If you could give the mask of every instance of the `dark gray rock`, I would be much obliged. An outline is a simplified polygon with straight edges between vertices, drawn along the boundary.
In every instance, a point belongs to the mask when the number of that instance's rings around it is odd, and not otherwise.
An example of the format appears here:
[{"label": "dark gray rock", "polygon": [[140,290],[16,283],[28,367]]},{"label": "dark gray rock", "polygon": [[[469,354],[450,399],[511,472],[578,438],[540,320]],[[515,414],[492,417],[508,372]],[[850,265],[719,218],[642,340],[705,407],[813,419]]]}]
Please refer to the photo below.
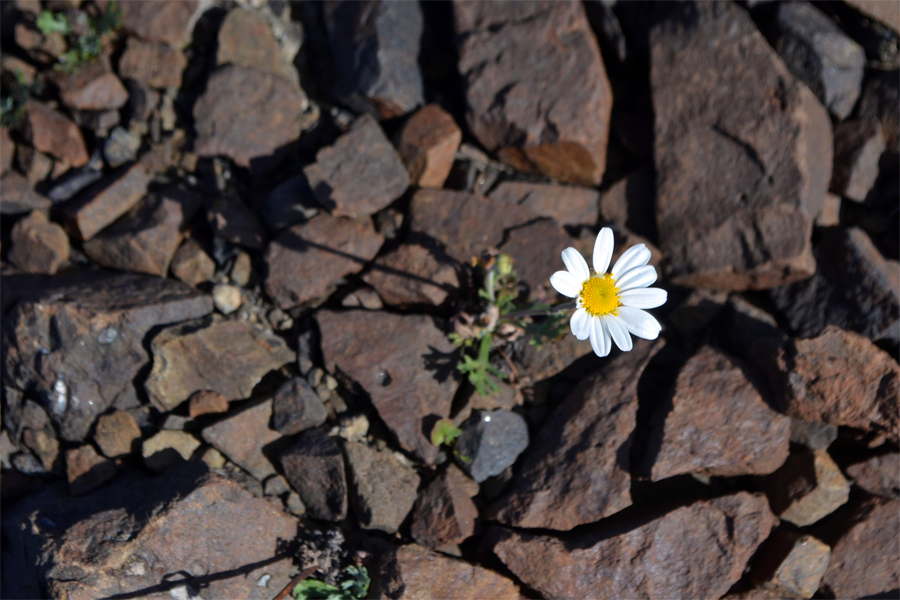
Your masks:
[{"label": "dark gray rock", "polygon": [[274,396],[272,426],[283,435],[293,435],[307,429],[323,424],[327,418],[327,410],[317,394],[303,378],[296,377],[284,383],[279,389]]},{"label": "dark gray rock", "polygon": [[879,173],[879,162],[885,148],[885,144],[880,122],[875,119],[845,121],[836,125],[834,129],[834,143],[835,151],[831,190],[842,196],[858,202],[863,202],[877,180]]},{"label": "dark gray rock", "polygon": [[352,509],[362,528],[379,530],[389,534],[396,533],[412,508],[416,500],[420,478],[413,469],[400,463],[388,449],[378,451],[359,443],[349,443],[344,446],[350,474],[353,493],[350,499]]},{"label": "dark gray rock", "polygon": [[900,152],[900,69],[888,70],[872,69],[868,72],[858,104],[856,117],[861,118],[874,118],[880,120],[887,149],[894,153]]},{"label": "dark gray rock", "polygon": [[231,197],[221,197],[212,203],[207,213],[207,217],[211,227],[215,233],[231,243],[253,249],[260,249],[264,248],[266,233],[255,213],[241,201]]},{"label": "dark gray rock", "polygon": [[459,455],[466,458],[459,461],[460,465],[475,481],[480,483],[493,476],[499,475],[507,468],[514,464],[520,454],[527,448],[529,441],[527,424],[524,419],[516,413],[503,409],[477,413],[462,426],[462,434],[457,441],[456,450]]},{"label": "dark gray rock", "polygon": [[268,195],[259,210],[260,217],[270,233],[274,234],[296,223],[309,220],[317,214],[320,207],[313,194],[306,176],[301,174],[290,178],[277,185]]},{"label": "dark gray rock", "polygon": [[291,485],[298,493],[310,516],[329,521],[340,521],[346,517],[348,503],[344,461],[340,450],[330,437],[318,429],[311,429],[300,434],[295,443],[281,454],[281,462],[285,476]]}]

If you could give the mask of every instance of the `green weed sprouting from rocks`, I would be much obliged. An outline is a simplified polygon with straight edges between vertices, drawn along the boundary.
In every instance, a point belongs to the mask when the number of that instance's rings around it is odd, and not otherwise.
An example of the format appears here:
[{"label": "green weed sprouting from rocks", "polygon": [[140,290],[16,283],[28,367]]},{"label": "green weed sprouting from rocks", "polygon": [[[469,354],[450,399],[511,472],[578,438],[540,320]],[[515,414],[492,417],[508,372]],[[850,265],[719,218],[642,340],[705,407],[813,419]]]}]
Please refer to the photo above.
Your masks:
[{"label": "green weed sprouting from rocks", "polygon": [[306,579],[297,584],[292,591],[293,597],[298,600],[359,600],[367,596],[371,581],[365,567],[358,567],[350,565],[343,571],[347,577],[337,586],[330,585],[320,580],[314,579]]},{"label": "green weed sprouting from rocks", "polygon": [[[0,95],[0,126],[8,128],[13,128],[19,125],[24,117],[25,111],[25,106],[30,98],[36,91],[36,84],[29,85],[26,81],[25,77],[21,70],[16,69],[14,78],[4,87],[7,93]],[[8,83],[5,79],[4,83]]]},{"label": "green weed sprouting from rocks", "polygon": [[82,10],[69,13],[76,22],[72,22],[66,13],[55,13],[45,10],[41,12],[36,21],[37,28],[45,35],[56,33],[69,37],[71,49],[61,55],[55,69],[67,73],[72,73],[83,65],[96,59],[100,56],[109,37],[122,27],[121,8],[112,0],[105,11],[95,20]]},{"label": "green weed sprouting from rocks", "polygon": [[436,448],[445,445],[452,449],[455,456],[461,461],[467,464],[471,463],[472,459],[459,453],[455,448],[455,442],[463,432],[458,428],[452,419],[442,419],[436,422],[431,433],[431,442]]}]

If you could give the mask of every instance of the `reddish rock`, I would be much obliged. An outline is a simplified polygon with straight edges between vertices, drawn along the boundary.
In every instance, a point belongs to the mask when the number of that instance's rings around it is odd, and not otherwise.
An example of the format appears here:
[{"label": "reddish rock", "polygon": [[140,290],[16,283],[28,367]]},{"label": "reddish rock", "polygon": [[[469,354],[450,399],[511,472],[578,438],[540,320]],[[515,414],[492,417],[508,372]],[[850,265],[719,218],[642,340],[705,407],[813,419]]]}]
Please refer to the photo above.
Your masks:
[{"label": "reddish rock", "polygon": [[[456,466],[451,465],[428,485],[419,496],[413,511],[410,533],[419,544],[435,549],[448,544],[460,544],[474,534],[479,512],[471,498],[472,487],[471,482]],[[478,489],[476,484],[474,492]]]},{"label": "reddish rock", "polygon": [[170,267],[171,273],[180,280],[192,286],[211,280],[214,275],[216,266],[213,260],[193,238],[184,241],[173,256]]},{"label": "reddish rock", "polygon": [[458,37],[459,71],[463,80],[468,108],[467,119],[470,130],[489,152],[498,152],[501,159],[521,170],[538,171],[558,180],[590,186],[600,183],[605,167],[612,94],[596,39],[580,4],[547,2],[509,3],[456,1],[453,6]]},{"label": "reddish rock", "polygon": [[842,196],[858,202],[863,202],[875,183],[879,173],[879,161],[885,149],[884,139],[879,121],[872,119],[845,121],[837,124],[834,129],[834,166],[831,184],[831,190]]},{"label": "reddish rock", "polygon": [[541,219],[508,231],[505,241],[499,250],[513,258],[513,267],[520,282],[525,284],[525,292],[520,295],[520,299],[550,305],[556,303],[561,296],[550,286],[548,273],[559,270],[559,253],[564,249],[573,245],[573,240],[553,219]]},{"label": "reddish rock", "polygon": [[388,305],[405,306],[427,304],[436,306],[442,304],[459,286],[458,276],[452,263],[438,252],[417,244],[403,244],[395,250],[377,259],[373,264],[370,271],[363,275],[363,280],[374,288],[382,300]]},{"label": "reddish rock", "polygon": [[414,544],[396,547],[379,540],[366,540],[363,547],[372,557],[369,572],[373,581],[369,594],[371,598],[383,599],[388,598],[411,600],[417,598],[436,598],[463,592],[470,598],[489,598],[497,600],[517,600],[522,597],[515,583],[506,577],[482,567],[430,551]]},{"label": "reddish rock", "polygon": [[587,225],[594,226],[598,220],[598,206],[599,194],[595,189],[515,181],[506,181],[497,186],[490,194],[491,199],[500,200],[525,207],[538,216],[551,218],[560,225],[569,226]]},{"label": "reddish rock", "polygon": [[375,450],[359,443],[349,443],[344,445],[351,483],[354,492],[350,497],[350,503],[357,520],[362,528],[382,531],[392,535],[398,531],[415,503],[420,480],[414,469],[401,463],[397,459],[389,449]]},{"label": "reddish rock", "polygon": [[49,153],[74,168],[87,164],[90,158],[80,129],[68,118],[44,104],[31,99],[25,107],[26,115],[24,126],[24,135],[38,151]]},{"label": "reddish rock", "polygon": [[135,449],[135,443],[141,439],[141,432],[134,418],[128,411],[116,411],[109,414],[103,415],[98,419],[94,434],[94,440],[104,455],[109,458],[114,458],[132,453]]},{"label": "reddish rock", "polygon": [[[25,174],[26,179],[31,186],[35,186],[49,177],[54,167],[54,159],[47,155],[40,152],[29,146],[23,145],[17,155],[17,164],[21,172]],[[64,167],[63,163],[59,163],[61,167]]]},{"label": "reddish rock", "polygon": [[792,453],[782,467],[767,477],[760,479],[760,484],[767,494],[773,511],[782,519],[801,527],[814,523],[833,512],[848,501],[850,488],[849,484],[827,452],[823,450],[813,451],[801,450]]},{"label": "reddish rock", "polygon": [[327,369],[347,377],[368,393],[380,417],[391,430],[404,450],[414,453],[427,464],[433,463],[439,453],[428,437],[435,421],[449,416],[452,401],[458,385],[454,370],[448,361],[455,348],[430,317],[415,315],[399,315],[377,311],[355,310],[342,312],[320,311],[317,316],[321,337],[321,348]]},{"label": "reddish rock", "polygon": [[546,597],[563,598],[633,597],[688,598],[720,598],[740,578],[750,557],[768,535],[776,520],[769,510],[764,496],[741,492],[713,500],[696,502],[621,533],[621,528],[585,532],[562,539],[547,535],[535,535],[494,528],[487,533],[485,545],[523,582]]},{"label": "reddish rock", "polygon": [[265,255],[265,262],[268,270],[264,285],[267,293],[283,310],[327,296],[338,279],[360,271],[377,253],[383,242],[383,237],[375,231],[370,219],[353,219],[334,217],[327,214],[321,214],[308,221],[291,227],[270,243]]},{"label": "reddish rock", "polygon": [[227,412],[229,406],[228,399],[221,393],[209,390],[203,390],[193,393],[189,399],[189,414],[192,419],[202,415],[221,413]]},{"label": "reddish rock", "polygon": [[61,469],[58,460],[60,457],[60,443],[52,434],[52,429],[25,429],[22,433],[22,438],[21,443],[27,448],[31,450],[40,462],[44,472],[48,474],[59,474]]},{"label": "reddish rock", "polygon": [[32,187],[24,177],[15,171],[10,171],[0,181],[2,188],[2,196],[0,196],[0,214],[7,215],[12,215],[30,212],[34,210],[47,212],[53,203],[47,198],[35,192]]},{"label": "reddish rock", "polygon": [[128,91],[112,70],[107,56],[101,57],[81,66],[74,71],[54,78],[56,83],[59,88],[60,98],[63,104],[72,109],[86,111],[102,111],[119,109],[128,102]]},{"label": "reddish rock", "polygon": [[207,212],[207,220],[215,234],[234,244],[257,250],[265,248],[266,232],[253,210],[237,198],[229,197],[220,197],[214,201]]},{"label": "reddish rock", "polygon": [[92,491],[116,475],[116,467],[113,462],[97,454],[90,443],[77,448],[66,451],[66,473],[71,495],[76,496],[82,496]]},{"label": "reddish rock", "polygon": [[146,42],[134,37],[128,37],[123,55],[119,60],[119,73],[122,78],[134,80],[146,86],[154,88],[177,88],[181,86],[183,72],[187,66],[187,60],[182,52],[164,43],[152,42]]},{"label": "reddish rock", "polygon": [[320,150],[317,154],[315,163],[306,167],[304,172],[319,203],[334,214],[355,217],[366,217],[386,207],[403,194],[409,185],[409,179],[406,170],[397,153],[384,134],[375,119],[369,115],[364,115],[355,121],[347,133],[340,137],[334,145]]},{"label": "reddish rock", "polygon": [[45,36],[34,24],[21,20],[15,24],[13,32],[15,43],[26,52],[33,61],[39,64],[49,66],[65,53],[67,49],[66,39],[58,32],[51,32]]},{"label": "reddish rock", "polygon": [[257,173],[269,172],[280,162],[289,144],[297,140],[300,134],[300,117],[307,104],[307,99],[300,89],[280,77],[235,65],[228,65],[214,71],[208,80],[206,90],[194,105],[194,115],[197,134],[194,150],[200,157],[224,155],[232,159],[237,165],[250,168]]},{"label": "reddish rock", "polygon": [[880,596],[891,597],[900,586],[900,536],[896,535],[900,527],[900,502],[871,497],[859,503],[848,520],[852,525],[832,547],[831,561],[825,575],[821,589],[832,594],[837,598],[863,598]]},{"label": "reddish rock", "polygon": [[772,473],[784,463],[789,453],[790,419],[774,411],[768,406],[740,367],[724,354],[707,346],[703,348],[682,367],[669,398],[656,415],[656,427],[650,435],[650,447],[659,449],[645,456],[652,480],[656,481],[684,473],[695,473],[718,476],[761,475]]},{"label": "reddish rock", "polygon": [[404,125],[399,135],[398,150],[408,171],[411,184],[423,188],[442,188],[456,158],[456,153],[462,139],[462,133],[450,114],[436,104],[429,104],[412,115]]},{"label": "reddish rock", "polygon": [[647,165],[632,172],[614,184],[600,196],[600,214],[605,221],[610,221],[626,227],[644,236],[651,235],[655,238],[656,224],[654,219],[655,183],[655,173],[652,165]]},{"label": "reddish rock", "polygon": [[295,360],[295,355],[281,338],[265,332],[244,321],[225,321],[214,318],[187,322],[164,329],[155,335],[150,344],[150,349],[153,356],[153,367],[145,383],[145,388],[152,404],[164,413],[175,408],[197,391],[208,390],[222,393],[229,401],[250,398],[254,388],[267,373]]},{"label": "reddish rock", "polygon": [[0,128],[0,178],[10,169],[15,153],[16,147],[10,136],[6,127]]},{"label": "reddish rock", "polygon": [[299,86],[299,79],[296,69],[283,55],[268,23],[261,13],[240,8],[236,8],[228,12],[219,29],[216,59],[216,65],[234,64],[280,77]]},{"label": "reddish rock", "polygon": [[876,456],[861,462],[850,465],[844,469],[845,474],[859,487],[875,495],[900,501],[900,453],[893,452]]},{"label": "reddish rock", "polygon": [[147,196],[114,224],[82,246],[87,255],[102,266],[117,269],[162,276],[167,274],[169,266],[182,239],[184,227],[199,208],[200,198],[183,188],[169,187]]},{"label": "reddish rock", "polygon": [[90,271],[57,276],[47,280],[16,283],[4,277],[3,288],[12,292],[19,288],[18,303],[8,315],[9,320],[4,328],[4,383],[15,388],[30,390],[39,397],[48,399],[51,415],[65,441],[83,441],[95,420],[116,402],[121,406],[135,406],[138,402],[134,382],[150,360],[144,346],[144,338],[153,328],[208,314],[213,309],[210,298],[179,282],[158,278],[102,271]]},{"label": "reddish rock", "polygon": [[327,420],[328,412],[322,401],[305,379],[296,377],[282,384],[274,396],[272,409],[273,413],[272,426],[283,435],[293,435],[307,429],[321,425]]},{"label": "reddish rock", "polygon": [[65,210],[65,222],[71,236],[81,241],[87,241],[125,214],[146,194],[150,177],[139,163],[85,190],[79,198],[67,204]]},{"label": "reddish rock", "polygon": [[513,347],[514,359],[519,368],[519,384],[524,385],[530,385],[558,374],[570,366],[577,360],[593,353],[589,344],[578,340],[570,334],[566,334],[562,338],[551,341],[541,348],[537,348],[527,340],[518,340]]},{"label": "reddish rock", "polygon": [[260,482],[275,473],[275,469],[263,452],[266,445],[280,438],[281,434],[268,426],[272,417],[272,401],[271,399],[240,411],[215,424],[203,429],[202,434],[203,439]]},{"label": "reddish rock", "polygon": [[142,453],[144,464],[148,469],[159,472],[163,471],[184,461],[190,460],[200,445],[199,441],[192,435],[184,431],[168,429],[164,429],[142,442]]},{"label": "reddish rock", "polygon": [[197,0],[161,0],[152,3],[134,2],[124,2],[120,4],[122,22],[126,30],[145,40],[153,42],[164,42],[176,48],[182,48],[189,43],[197,11],[202,8],[202,3]]},{"label": "reddish rock", "polygon": [[[810,277],[815,270],[810,241],[813,218],[820,212],[831,176],[832,150],[830,117],[804,84],[793,78],[745,11],[734,4],[688,3],[666,4],[664,17],[650,32],[651,85],[655,119],[656,216],[661,249],[670,260],[671,280],[680,285],[730,290],[765,289]],[[696,76],[701,72],[718,73],[716,77]]]},{"label": "reddish rock", "polygon": [[23,272],[50,275],[55,274],[60,267],[68,261],[70,252],[69,239],[62,227],[49,221],[44,213],[39,211],[35,211],[16,222],[12,229],[11,236],[12,247],[9,252],[8,258],[11,263]]},{"label": "reddish rock", "polygon": [[318,429],[310,429],[300,434],[294,444],[281,453],[280,461],[286,478],[297,492],[311,517],[329,521],[341,521],[346,517],[348,502],[344,460],[338,447],[330,437]]},{"label": "reddish rock", "polygon": [[569,530],[581,524],[595,522],[631,505],[629,462],[630,445],[638,408],[637,385],[644,368],[662,344],[635,344],[633,352],[620,354],[603,364],[599,373],[583,381],[547,419],[522,459],[508,491],[489,509],[488,518],[515,527]]},{"label": "reddish rock", "polygon": [[783,530],[778,530],[762,545],[752,566],[751,579],[765,589],[779,592],[785,598],[811,598],[817,591],[828,566],[831,553],[830,547],[821,541],[809,535],[804,535]]}]

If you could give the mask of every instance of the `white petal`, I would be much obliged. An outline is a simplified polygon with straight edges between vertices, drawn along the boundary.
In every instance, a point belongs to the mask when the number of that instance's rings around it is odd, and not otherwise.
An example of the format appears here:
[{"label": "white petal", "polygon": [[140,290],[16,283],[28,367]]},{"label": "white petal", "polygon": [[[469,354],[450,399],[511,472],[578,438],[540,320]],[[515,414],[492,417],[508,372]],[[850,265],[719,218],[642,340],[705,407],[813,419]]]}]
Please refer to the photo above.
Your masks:
[{"label": "white petal", "polygon": [[574,336],[579,340],[587,340],[590,334],[591,320],[592,320],[590,315],[584,308],[580,308],[573,313],[570,322],[571,329]]},{"label": "white petal", "polygon": [[593,252],[593,264],[594,270],[597,274],[601,275],[605,274],[611,260],[614,247],[614,238],[612,229],[605,227],[600,230],[596,240]]},{"label": "white petal", "polygon": [[611,341],[609,332],[604,325],[602,320],[596,317],[592,317],[591,322],[590,341],[595,354],[600,357],[605,357],[609,355],[611,348]]},{"label": "white petal", "polygon": [[621,292],[618,295],[622,304],[633,308],[644,309],[649,309],[656,308],[663,305],[667,299],[667,292],[659,288],[636,288]]},{"label": "white petal", "polygon": [[567,271],[558,271],[550,277],[550,282],[554,289],[561,294],[571,298],[577,297],[581,290],[583,282]]},{"label": "white petal", "polygon": [[608,315],[603,318],[605,326],[607,327],[613,340],[621,351],[626,352],[632,350],[633,344],[631,337],[622,321],[617,317],[613,315]]},{"label": "white petal", "polygon": [[625,274],[631,269],[646,265],[649,261],[651,257],[651,251],[643,244],[639,244],[630,248],[623,253],[616,262],[612,270],[613,276],[617,278]]},{"label": "white petal", "polygon": [[562,259],[568,271],[582,282],[590,278],[590,271],[586,261],[580,253],[574,248],[570,247],[562,251]]},{"label": "white petal", "polygon": [[618,310],[619,317],[628,331],[637,336],[645,339],[652,340],[657,338],[661,330],[661,326],[655,318],[643,310],[624,306],[620,306]]},{"label": "white petal", "polygon": [[634,268],[628,271],[616,280],[616,286],[620,292],[638,288],[644,288],[656,282],[657,278],[657,274],[656,269],[652,266],[647,265]]}]

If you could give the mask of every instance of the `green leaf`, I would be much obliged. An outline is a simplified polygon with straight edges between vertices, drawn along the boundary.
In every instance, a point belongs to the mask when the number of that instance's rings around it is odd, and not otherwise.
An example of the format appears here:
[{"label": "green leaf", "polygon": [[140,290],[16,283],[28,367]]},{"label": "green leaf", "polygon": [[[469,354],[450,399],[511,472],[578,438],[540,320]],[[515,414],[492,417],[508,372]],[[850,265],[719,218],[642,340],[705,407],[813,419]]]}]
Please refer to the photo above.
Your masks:
[{"label": "green leaf", "polygon": [[36,21],[37,28],[45,35],[53,33],[59,33],[65,35],[71,33],[71,28],[67,18],[64,14],[60,13],[55,14],[49,11],[43,10],[39,15]]},{"label": "green leaf", "polygon": [[352,598],[361,599],[367,596],[371,581],[365,567],[348,566],[346,572],[351,578],[342,582],[341,586]]},{"label": "green leaf", "polygon": [[296,586],[293,591],[293,596],[298,600],[337,600],[343,597],[341,590],[322,581],[314,579],[305,579]]},{"label": "green leaf", "polygon": [[462,432],[456,426],[455,422],[450,419],[440,419],[435,425],[432,430],[431,437],[432,445],[439,446],[443,444],[451,444]]}]

